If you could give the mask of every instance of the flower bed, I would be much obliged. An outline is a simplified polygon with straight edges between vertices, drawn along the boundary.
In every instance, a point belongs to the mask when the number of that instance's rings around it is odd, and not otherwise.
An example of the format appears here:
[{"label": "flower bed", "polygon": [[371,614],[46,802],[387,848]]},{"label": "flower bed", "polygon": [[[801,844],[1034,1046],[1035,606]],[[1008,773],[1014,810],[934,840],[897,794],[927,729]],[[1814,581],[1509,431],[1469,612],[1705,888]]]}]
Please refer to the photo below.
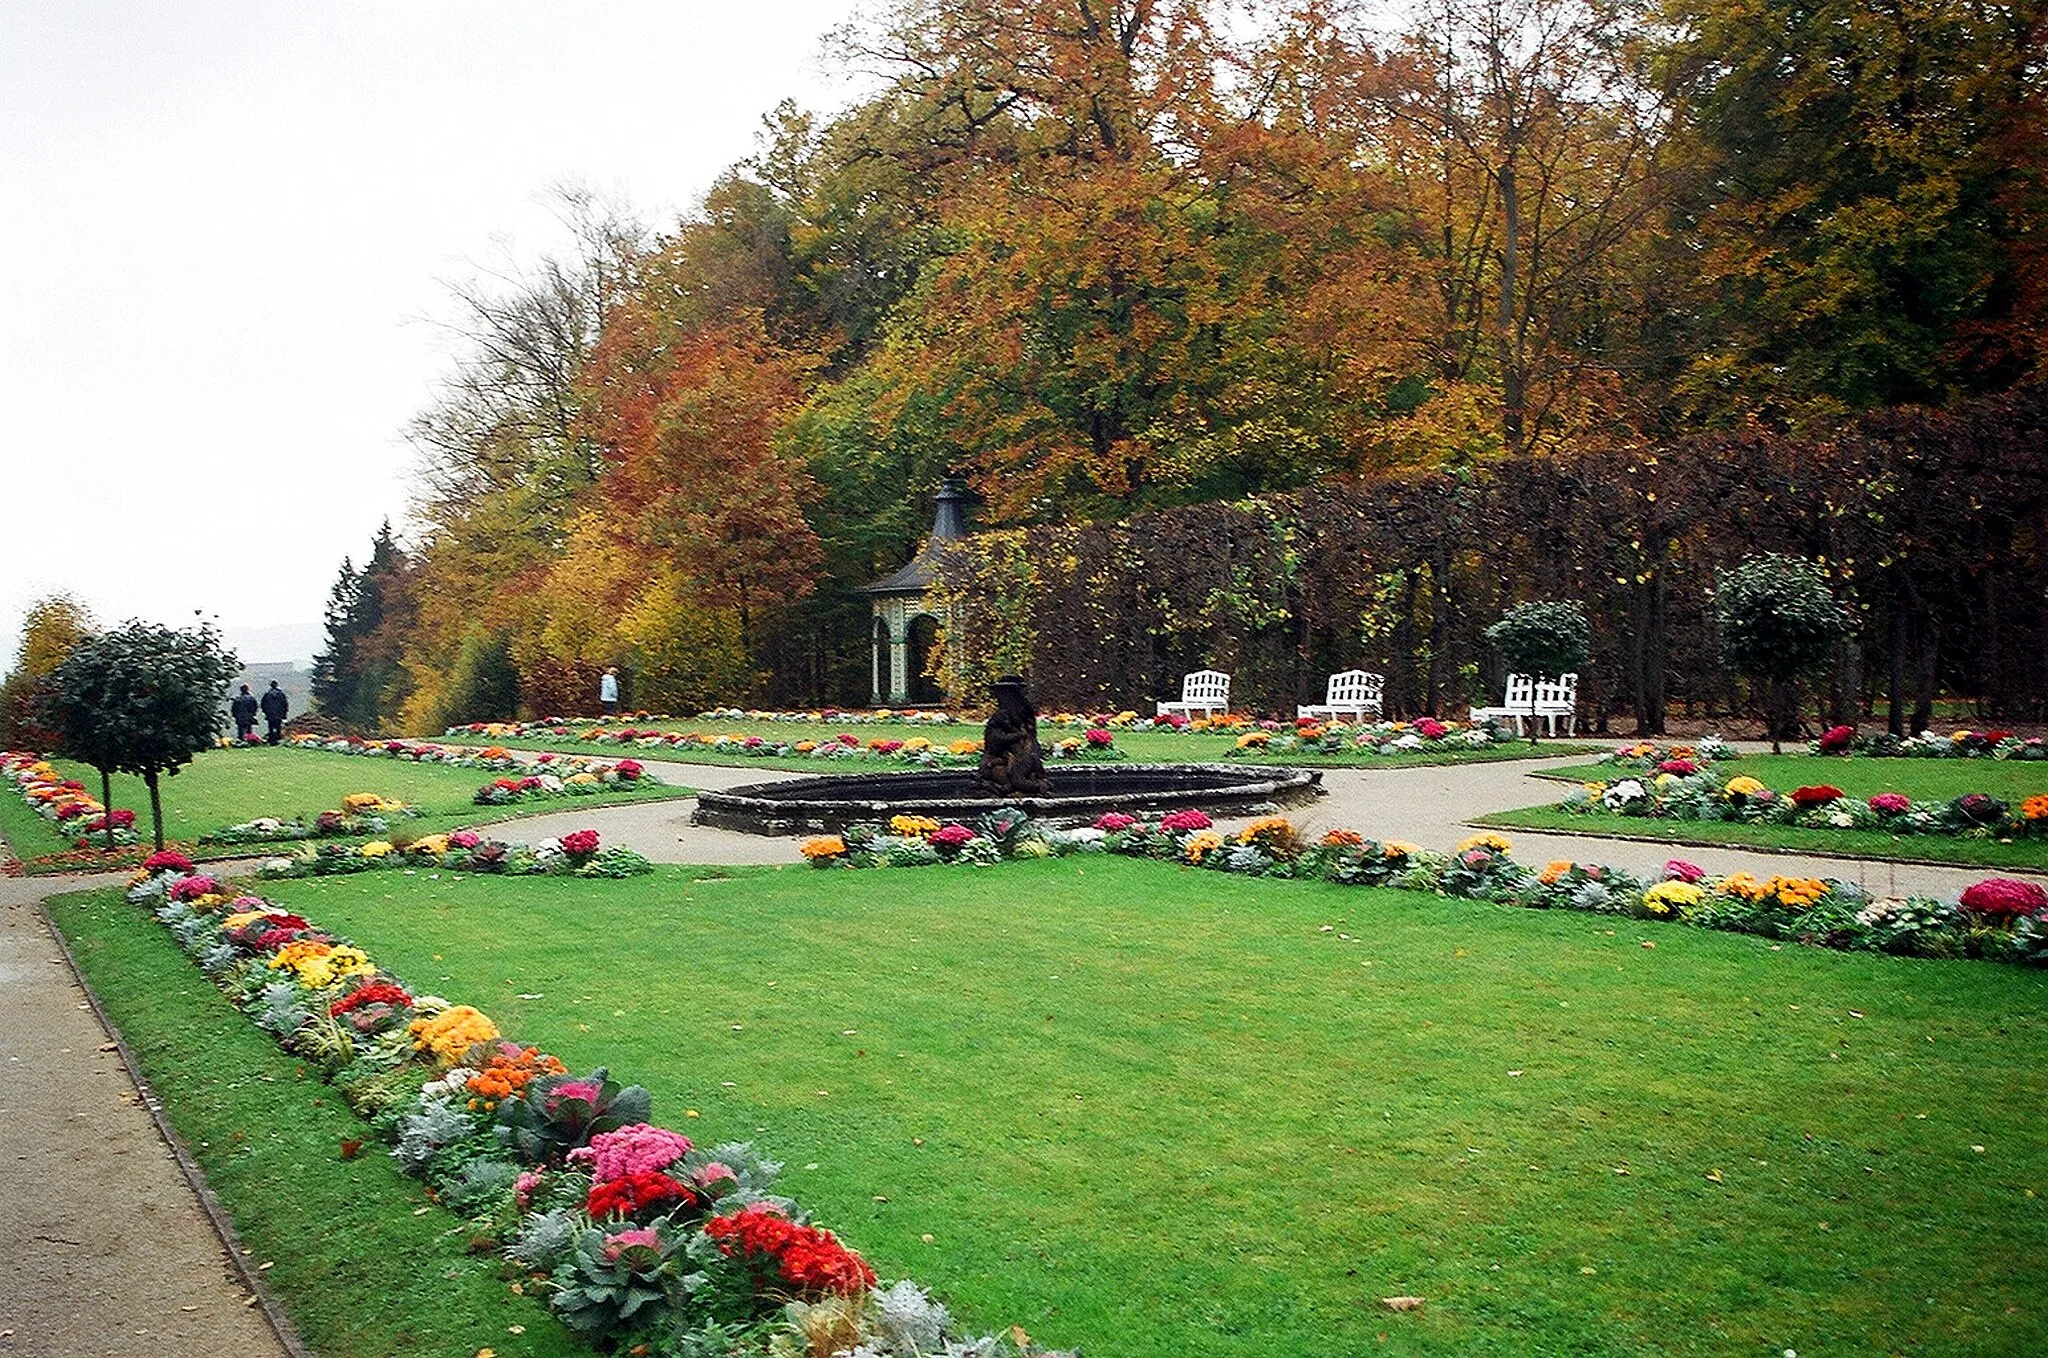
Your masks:
[{"label": "flower bed", "polygon": [[319,751],[374,758],[390,758],[408,762],[437,764],[497,771],[513,770],[522,767],[522,761],[503,748],[478,749],[464,746],[451,746],[419,741],[395,740],[372,741],[356,737],[330,737],[307,733],[286,738],[282,748]]},{"label": "flower bed", "polygon": [[1621,746],[1601,756],[1599,764],[1651,774],[1669,774],[1685,776],[1701,772],[1712,764],[1737,758],[1736,752],[1718,735],[1709,735],[1690,745],[1660,745],[1654,742],[1638,742]]},{"label": "flower bed", "polygon": [[884,1288],[864,1260],[773,1188],[780,1167],[743,1142],[698,1148],[687,1136],[653,1124],[649,1091],[613,1080],[602,1066],[580,1077],[549,1053],[510,1040],[478,1009],[422,993],[383,971],[364,951],[263,897],[233,894],[215,878],[191,875],[189,861],[162,857],[130,883],[129,899],[145,905],[232,1002],[287,1049],[317,1069],[388,1143],[403,1170],[428,1182],[441,1204],[467,1219],[471,1240],[503,1250],[520,1288],[537,1289],[561,1320],[610,1352],[741,1355],[857,1352],[869,1358],[913,1358],[924,1354],[1044,1355],[1023,1338],[959,1341],[944,1309],[908,1280]]},{"label": "flower bed", "polygon": [[1683,860],[1670,860],[1662,874],[1649,880],[1609,866],[1560,860],[1535,871],[1513,860],[1511,840],[1492,832],[1476,833],[1447,855],[1338,828],[1310,842],[1284,816],[1257,819],[1236,833],[1223,833],[1200,811],[1180,811],[1152,821],[1113,811],[1086,828],[1063,829],[1039,825],[1015,810],[1003,808],[966,825],[905,816],[806,841],[801,850],[811,866],[827,870],[956,864],[991,865],[1002,861],[1111,852],[1243,875],[1403,888],[1528,908],[1570,909],[1752,934],[1825,947],[1937,958],[1964,956],[2048,966],[2048,894],[2031,882],[1994,877],[1965,890],[1958,900],[1876,900],[1854,883],[1740,873],[1718,878]]},{"label": "flower bed", "polygon": [[[0,772],[36,813],[53,824],[58,834],[79,851],[104,848],[109,817],[105,807],[78,781],[63,778],[45,756],[19,751],[0,751]],[[114,847],[130,847],[139,843],[133,811],[118,809],[111,813]]]},{"label": "flower bed", "polygon": [[1983,793],[1971,793],[1944,801],[1918,801],[1890,791],[1865,798],[1848,797],[1831,785],[1808,785],[1786,791],[1774,790],[1753,777],[1741,776],[1722,781],[1708,773],[1681,774],[1665,771],[1652,777],[1630,777],[1582,784],[1557,804],[1572,814],[1659,818],[1683,821],[1783,825],[1810,829],[1873,830],[1895,835],[1923,835],[2006,840],[2048,836],[2048,794],[2030,795],[2013,804]]},{"label": "flower bed", "polygon": [[1847,725],[1831,728],[1808,746],[1812,753],[1830,755],[1860,755],[1870,757],[1942,758],[1982,758],[2031,761],[2048,760],[2048,743],[2037,737],[2020,737],[2007,730],[1972,731],[1959,729],[1943,736],[1931,730],[1902,738],[1883,731],[1866,737]]},{"label": "flower bed", "polygon": [[1494,723],[1467,724],[1423,718],[1414,722],[1386,721],[1359,726],[1302,718],[1290,725],[1265,721],[1239,735],[1227,753],[1233,757],[1256,757],[1276,755],[1310,755],[1387,757],[1403,755],[1448,755],[1496,746],[1504,739]]},{"label": "flower bed", "polygon": [[201,844],[256,844],[300,841],[319,838],[386,836],[394,819],[415,817],[420,813],[402,802],[373,792],[347,794],[339,808],[320,812],[310,821],[264,816],[201,836]]},{"label": "flower bed", "polygon": [[309,846],[296,854],[269,858],[259,866],[258,876],[267,879],[344,875],[381,868],[431,868],[478,874],[527,875],[572,875],[589,878],[617,878],[650,873],[654,866],[636,851],[622,846],[602,847],[597,830],[584,829],[529,845],[492,839],[468,829],[399,840],[375,840],[364,843]]},{"label": "flower bed", "polygon": [[638,791],[661,786],[658,779],[647,773],[639,762],[628,759],[614,763],[578,758],[560,764],[536,761],[542,772],[500,777],[480,787],[472,798],[476,805],[499,806],[555,798]]},{"label": "flower bed", "polygon": [[[578,729],[537,724],[523,724],[517,729],[476,730],[469,727],[450,728],[446,735],[497,735],[503,737],[587,742],[602,745],[630,745],[640,749],[707,752],[744,758],[805,759],[830,763],[876,763],[915,768],[964,768],[978,765],[983,743],[977,736],[938,742],[920,735],[906,738],[875,737],[865,740],[847,731],[822,739],[779,740],[758,735],[662,731],[635,727]],[[1077,735],[1046,742],[1043,753],[1048,760],[1102,762],[1125,758],[1108,729],[1094,726]]]}]

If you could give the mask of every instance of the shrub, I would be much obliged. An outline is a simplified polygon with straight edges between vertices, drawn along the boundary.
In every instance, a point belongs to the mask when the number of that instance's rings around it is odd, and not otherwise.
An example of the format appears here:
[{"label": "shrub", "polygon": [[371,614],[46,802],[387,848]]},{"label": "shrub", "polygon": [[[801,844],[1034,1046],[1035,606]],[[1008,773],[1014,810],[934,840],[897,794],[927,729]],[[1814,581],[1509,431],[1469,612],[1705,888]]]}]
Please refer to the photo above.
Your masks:
[{"label": "shrub", "polygon": [[1849,627],[1820,566],[1803,558],[1773,553],[1750,557],[1722,576],[1712,595],[1714,616],[1721,635],[1722,661],[1737,674],[1768,689],[1767,718],[1774,753],[1781,753],[1780,739],[1797,728],[1797,681],[1830,661],[1836,644]]}]

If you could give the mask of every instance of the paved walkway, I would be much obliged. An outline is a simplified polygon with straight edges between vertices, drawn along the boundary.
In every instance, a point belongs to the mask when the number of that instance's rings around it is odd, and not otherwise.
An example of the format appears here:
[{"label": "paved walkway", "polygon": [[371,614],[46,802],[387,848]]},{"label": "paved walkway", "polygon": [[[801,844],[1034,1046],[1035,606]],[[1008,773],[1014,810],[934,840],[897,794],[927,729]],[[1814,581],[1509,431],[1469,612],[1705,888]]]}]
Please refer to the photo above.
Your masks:
[{"label": "paved walkway", "polygon": [[119,878],[0,879],[0,1171],[0,1352],[51,1358],[121,1355],[205,1358],[282,1355],[278,1341],[229,1269],[225,1252],[33,905],[43,897]]}]

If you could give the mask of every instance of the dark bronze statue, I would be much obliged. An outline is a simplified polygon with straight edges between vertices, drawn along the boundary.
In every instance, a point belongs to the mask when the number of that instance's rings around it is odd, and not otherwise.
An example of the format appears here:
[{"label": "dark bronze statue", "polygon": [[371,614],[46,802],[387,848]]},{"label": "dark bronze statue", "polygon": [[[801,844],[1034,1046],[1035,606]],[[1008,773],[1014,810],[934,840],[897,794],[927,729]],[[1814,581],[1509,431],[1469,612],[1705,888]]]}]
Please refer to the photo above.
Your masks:
[{"label": "dark bronze statue", "polygon": [[975,781],[983,791],[1000,796],[1038,796],[1050,793],[1051,785],[1045,770],[1038,734],[1037,714],[1026,693],[1022,677],[1007,674],[990,686],[996,707],[984,730],[983,750]]}]

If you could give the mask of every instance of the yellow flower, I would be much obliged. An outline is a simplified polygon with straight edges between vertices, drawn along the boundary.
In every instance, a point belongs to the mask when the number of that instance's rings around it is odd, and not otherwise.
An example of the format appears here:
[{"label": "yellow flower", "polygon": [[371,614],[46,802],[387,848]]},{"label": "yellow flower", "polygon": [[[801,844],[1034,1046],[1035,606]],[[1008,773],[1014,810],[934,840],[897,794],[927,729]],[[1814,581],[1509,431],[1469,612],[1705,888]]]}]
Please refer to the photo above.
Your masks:
[{"label": "yellow flower", "polygon": [[1212,829],[1200,831],[1188,838],[1183,847],[1183,852],[1188,861],[1193,864],[1200,864],[1206,854],[1223,846],[1225,842],[1223,835]]},{"label": "yellow flower", "polygon": [[1403,858],[1411,856],[1420,851],[1419,847],[1411,843],[1395,840],[1388,840],[1383,843],[1382,848],[1386,858]]},{"label": "yellow flower", "polygon": [[342,810],[349,812],[357,812],[376,809],[384,801],[379,794],[370,792],[347,794],[342,801]]},{"label": "yellow flower", "polygon": [[1543,885],[1553,884],[1571,871],[1573,865],[1571,860],[1554,860],[1545,866],[1539,875],[1539,883]]},{"label": "yellow flower", "polygon": [[1724,794],[1731,799],[1739,797],[1754,797],[1768,790],[1765,784],[1753,777],[1742,775],[1730,779],[1724,787]]},{"label": "yellow flower", "polygon": [[808,754],[814,751],[818,747],[815,741],[804,740],[796,743],[794,747],[795,751],[802,754]]},{"label": "yellow flower", "polygon": [[1457,846],[1456,852],[1463,853],[1475,849],[1487,849],[1504,854],[1512,853],[1512,843],[1506,836],[1488,832],[1481,832],[1466,839]]},{"label": "yellow flower", "polygon": [[390,854],[394,849],[394,845],[387,841],[378,840],[364,843],[359,850],[360,856],[368,858],[377,858]]},{"label": "yellow flower", "polygon": [[931,742],[927,738],[920,736],[914,736],[905,740],[901,748],[905,752],[920,751],[930,747]]},{"label": "yellow flower", "polygon": [[438,833],[424,836],[414,841],[408,848],[412,852],[439,856],[447,852],[449,845],[447,833]]},{"label": "yellow flower", "polygon": [[807,860],[813,860],[836,857],[845,853],[848,847],[840,836],[833,835],[808,839],[801,846],[800,851]]},{"label": "yellow flower", "polygon": [[564,780],[566,785],[588,786],[596,784],[599,780],[596,775],[586,771],[580,771],[572,774]]},{"label": "yellow flower", "polygon": [[1254,820],[1239,834],[1239,842],[1247,844],[1253,843],[1263,834],[1273,833],[1292,834],[1293,828],[1289,820],[1281,816],[1273,816]]},{"label": "yellow flower", "polygon": [[500,1032],[490,1019],[471,1006],[458,1004],[430,1018],[417,1019],[408,1027],[416,1050],[430,1052],[444,1063],[452,1063],[471,1047],[497,1038]]},{"label": "yellow flower", "polygon": [[893,833],[899,836],[923,838],[940,828],[937,821],[927,817],[900,814],[891,818],[890,827]]},{"label": "yellow flower", "polygon": [[1655,916],[1662,917],[1699,904],[1705,893],[1699,886],[1681,881],[1673,880],[1657,884],[1644,893],[1643,901],[1646,911]]},{"label": "yellow flower", "polygon": [[965,755],[981,753],[982,743],[979,739],[971,738],[963,738],[951,742],[948,748],[953,755]]},{"label": "yellow flower", "polygon": [[1270,737],[1265,732],[1252,732],[1239,737],[1234,744],[1236,749],[1264,748],[1270,744]]}]

